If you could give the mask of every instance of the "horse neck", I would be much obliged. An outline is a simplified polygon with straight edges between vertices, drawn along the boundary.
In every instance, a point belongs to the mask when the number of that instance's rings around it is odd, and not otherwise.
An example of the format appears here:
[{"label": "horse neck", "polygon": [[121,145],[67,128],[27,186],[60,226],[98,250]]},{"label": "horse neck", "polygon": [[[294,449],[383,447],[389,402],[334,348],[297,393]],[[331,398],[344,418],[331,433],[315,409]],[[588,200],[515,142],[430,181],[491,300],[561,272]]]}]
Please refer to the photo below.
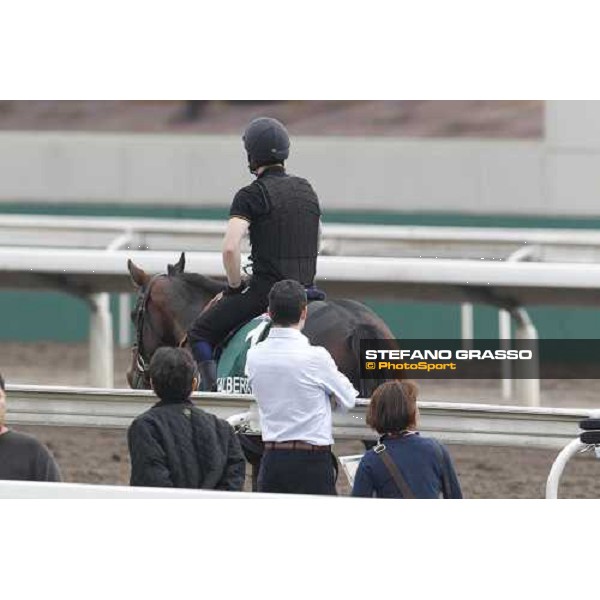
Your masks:
[{"label": "horse neck", "polygon": [[195,276],[192,273],[192,277],[177,278],[172,290],[172,295],[173,313],[176,320],[183,326],[187,328],[208,302],[218,293],[224,289],[225,285],[221,283],[199,275]]}]

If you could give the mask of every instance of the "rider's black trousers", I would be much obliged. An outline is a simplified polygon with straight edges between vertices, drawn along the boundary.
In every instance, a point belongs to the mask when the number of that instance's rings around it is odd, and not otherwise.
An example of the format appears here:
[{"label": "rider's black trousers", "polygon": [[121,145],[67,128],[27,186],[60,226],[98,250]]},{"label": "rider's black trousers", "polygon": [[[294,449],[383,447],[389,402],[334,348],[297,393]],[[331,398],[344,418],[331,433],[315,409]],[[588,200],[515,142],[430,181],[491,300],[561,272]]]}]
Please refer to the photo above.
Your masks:
[{"label": "rider's black trousers", "polygon": [[265,279],[252,278],[249,286],[243,293],[225,296],[212,307],[198,316],[192,324],[187,334],[192,347],[196,342],[205,341],[214,346],[219,344],[227,334],[249,320],[265,312],[268,307],[268,295],[274,281]]}]

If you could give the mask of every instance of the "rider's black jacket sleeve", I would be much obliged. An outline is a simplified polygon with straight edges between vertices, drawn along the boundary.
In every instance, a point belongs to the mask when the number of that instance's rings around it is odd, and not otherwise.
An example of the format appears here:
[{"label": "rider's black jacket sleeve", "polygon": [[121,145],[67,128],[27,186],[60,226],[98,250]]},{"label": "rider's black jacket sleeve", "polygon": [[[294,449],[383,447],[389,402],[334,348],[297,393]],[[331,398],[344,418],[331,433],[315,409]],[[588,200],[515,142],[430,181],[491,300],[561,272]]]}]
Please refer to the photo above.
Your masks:
[{"label": "rider's black jacket sleeve", "polygon": [[251,222],[253,218],[253,195],[248,191],[248,187],[240,189],[236,194],[230,208],[229,217],[239,217]]}]

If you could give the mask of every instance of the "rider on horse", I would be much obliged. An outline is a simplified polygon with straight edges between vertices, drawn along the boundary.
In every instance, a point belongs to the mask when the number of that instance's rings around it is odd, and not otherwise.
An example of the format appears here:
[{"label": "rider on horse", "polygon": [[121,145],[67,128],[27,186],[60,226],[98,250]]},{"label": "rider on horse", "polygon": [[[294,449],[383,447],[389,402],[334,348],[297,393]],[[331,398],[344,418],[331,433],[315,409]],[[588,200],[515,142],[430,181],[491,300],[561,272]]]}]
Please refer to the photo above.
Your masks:
[{"label": "rider on horse", "polygon": [[[239,190],[233,200],[223,244],[223,261],[227,276],[228,284],[220,299],[197,317],[188,332],[188,338],[200,373],[202,390],[214,390],[216,386],[216,363],[213,356],[214,348],[233,330],[245,322],[265,312],[268,306],[268,293],[275,282],[285,279],[294,279],[308,288],[313,287],[316,270],[321,213],[318,198],[310,183],[305,179],[285,173],[284,162],[288,157],[290,142],[287,130],[278,120],[270,118],[257,118],[248,125],[243,137],[250,172],[257,177],[255,181]],[[248,230],[251,245],[252,276],[247,282],[241,278],[241,242]]]}]

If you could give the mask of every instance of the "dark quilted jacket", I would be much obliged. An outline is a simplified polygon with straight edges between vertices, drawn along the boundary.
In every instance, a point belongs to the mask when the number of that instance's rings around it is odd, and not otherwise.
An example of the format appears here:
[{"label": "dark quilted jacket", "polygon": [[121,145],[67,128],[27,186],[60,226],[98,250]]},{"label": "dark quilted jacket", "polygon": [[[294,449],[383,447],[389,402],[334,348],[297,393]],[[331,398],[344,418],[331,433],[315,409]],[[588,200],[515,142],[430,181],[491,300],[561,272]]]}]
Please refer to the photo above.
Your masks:
[{"label": "dark quilted jacket", "polygon": [[131,486],[140,486],[215,489],[222,490],[241,490],[244,484],[245,472],[245,462],[240,445],[232,428],[227,422],[194,406],[190,401],[172,404],[160,402],[134,420],[128,431],[128,442],[131,461]]}]

